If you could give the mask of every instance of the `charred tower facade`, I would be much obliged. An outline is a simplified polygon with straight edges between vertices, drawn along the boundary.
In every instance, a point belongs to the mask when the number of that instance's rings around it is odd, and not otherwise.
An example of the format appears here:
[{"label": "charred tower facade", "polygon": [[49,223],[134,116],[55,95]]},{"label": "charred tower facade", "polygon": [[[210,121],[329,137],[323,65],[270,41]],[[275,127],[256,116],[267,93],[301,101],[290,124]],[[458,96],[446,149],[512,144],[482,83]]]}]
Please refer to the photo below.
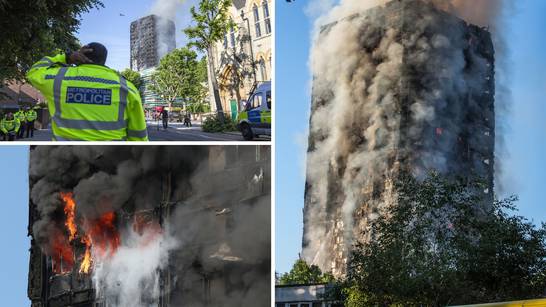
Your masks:
[{"label": "charred tower facade", "polygon": [[338,277],[345,273],[347,259],[354,243],[368,239],[368,221],[376,216],[382,206],[395,205],[395,193],[393,183],[401,172],[409,172],[418,178],[433,170],[444,174],[484,177],[490,186],[482,192],[492,201],[493,187],[495,139],[494,82],[494,50],[491,35],[488,29],[470,24],[421,0],[396,0],[323,26],[314,45],[311,63],[314,72],[304,213],[303,258]]},{"label": "charred tower facade", "polygon": [[156,15],[150,15],[137,20],[131,23],[130,30],[131,55],[130,60],[131,70],[140,71],[158,66],[161,58],[168,53],[176,48],[175,31],[175,23],[171,21]]},{"label": "charred tower facade", "polygon": [[31,149],[29,231],[31,239],[28,295],[32,307],[38,307],[189,306],[228,306],[267,305],[270,301],[270,228],[264,225],[270,225],[270,146],[75,146],[44,146]]}]

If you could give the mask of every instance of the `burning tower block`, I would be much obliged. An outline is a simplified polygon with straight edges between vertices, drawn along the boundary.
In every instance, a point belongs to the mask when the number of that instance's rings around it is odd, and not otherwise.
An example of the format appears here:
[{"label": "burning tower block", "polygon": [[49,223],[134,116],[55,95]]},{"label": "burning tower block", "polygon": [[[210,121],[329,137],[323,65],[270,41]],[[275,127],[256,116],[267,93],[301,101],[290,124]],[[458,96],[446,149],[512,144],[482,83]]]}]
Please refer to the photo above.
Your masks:
[{"label": "burning tower block", "polygon": [[175,22],[155,15],[151,15],[137,20],[131,23],[130,32],[131,37],[130,41],[131,47],[131,70],[140,71],[158,66],[160,59],[168,53],[176,48],[175,31]]},{"label": "burning tower block", "polygon": [[129,306],[133,307],[261,306],[269,305],[271,289],[270,193],[271,175],[269,146],[97,146],[67,147],[44,146],[30,148],[30,170],[29,235],[31,239],[28,295],[33,307],[102,307]]},{"label": "burning tower block", "polygon": [[475,26],[419,0],[391,1],[391,2],[345,18],[323,27],[314,45],[311,63],[314,73],[308,154],[304,215],[303,258],[338,277],[344,275],[348,256],[354,243],[367,238],[368,220],[376,215],[381,207],[392,203],[395,198],[392,188],[393,183],[402,171],[421,177],[434,170],[444,174],[481,177],[488,181],[489,187],[483,191],[492,201],[494,162],[495,117],[494,110],[494,50],[491,36],[487,29]]}]

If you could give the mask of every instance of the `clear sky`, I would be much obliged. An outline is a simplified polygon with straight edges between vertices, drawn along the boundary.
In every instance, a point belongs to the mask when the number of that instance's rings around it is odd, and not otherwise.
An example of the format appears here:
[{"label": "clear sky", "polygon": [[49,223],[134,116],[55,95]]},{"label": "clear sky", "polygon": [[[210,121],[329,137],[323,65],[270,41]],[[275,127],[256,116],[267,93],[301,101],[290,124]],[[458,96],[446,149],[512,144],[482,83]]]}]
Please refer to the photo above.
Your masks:
[{"label": "clear sky", "polygon": [[[129,67],[130,63],[130,23],[140,18],[151,14],[152,8],[156,0],[102,0],[106,8],[95,9],[81,16],[82,23],[77,37],[83,45],[90,42],[101,42],[107,47],[109,54],[106,65],[117,70],[122,70]],[[184,0],[178,9],[175,20],[176,24],[176,33],[177,47],[182,47],[187,41],[182,29],[188,26],[191,19],[189,9],[199,1],[195,0]]]},{"label": "clear sky", "polygon": [[[276,117],[276,270],[281,273],[289,271],[301,250],[302,228],[302,213],[305,178],[305,156],[310,104],[310,77],[307,65],[310,41],[311,21],[304,11],[309,1],[298,0],[291,3],[281,0],[276,1],[276,95],[278,100]],[[517,7],[508,20],[508,30],[505,36],[510,47],[511,73],[510,87],[514,96],[510,122],[510,130],[505,136],[508,155],[503,160],[505,193],[516,194],[521,198],[519,204],[520,214],[536,222],[546,221],[545,199],[546,188],[546,20],[543,15],[546,10],[546,1],[538,0],[519,0],[514,2]]]},{"label": "clear sky", "polygon": [[0,151],[0,160],[4,165],[0,178],[0,194],[3,200],[1,205],[4,211],[0,215],[0,237],[1,251],[0,262],[2,277],[0,281],[0,295],[2,299],[2,306],[30,306],[30,302],[27,298],[27,288],[30,240],[27,236],[28,216],[28,146],[1,146]]}]

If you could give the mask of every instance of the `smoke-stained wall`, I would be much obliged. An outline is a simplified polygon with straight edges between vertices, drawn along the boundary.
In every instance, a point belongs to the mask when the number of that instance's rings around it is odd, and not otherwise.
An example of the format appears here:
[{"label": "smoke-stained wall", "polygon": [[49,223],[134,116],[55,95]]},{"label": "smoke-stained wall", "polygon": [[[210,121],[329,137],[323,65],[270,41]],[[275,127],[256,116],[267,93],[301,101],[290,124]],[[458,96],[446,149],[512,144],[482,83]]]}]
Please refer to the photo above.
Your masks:
[{"label": "smoke-stained wall", "polygon": [[160,59],[176,48],[175,29],[175,23],[171,20],[155,15],[151,15],[142,18],[131,23],[130,30],[131,57],[130,60],[131,69],[137,71],[141,71],[152,68],[159,66]]},{"label": "smoke-stained wall", "polygon": [[[344,274],[348,255],[355,241],[366,240],[368,220],[374,218],[382,207],[394,202],[392,185],[400,171],[410,172],[419,178],[433,170],[452,175],[476,175],[485,177],[490,187],[484,191],[492,197],[495,142],[494,82],[494,51],[491,36],[487,29],[472,25],[440,9],[430,1],[412,0],[400,1],[396,0],[364,11],[356,11],[323,27],[315,40],[310,61],[314,78],[308,154],[304,217],[303,258],[338,276]],[[362,1],[342,1],[342,5],[331,12],[335,15],[362,6]],[[445,4],[449,1],[435,1]]]},{"label": "smoke-stained wall", "polygon": [[[30,159],[30,203],[29,234],[32,238],[29,278],[29,297],[35,306],[220,306],[267,305],[270,299],[270,147],[266,146],[44,146],[32,148]],[[74,255],[71,269],[54,270],[58,238],[68,238],[66,213],[59,192],[72,192],[76,204],[75,219],[80,234],[90,229],[86,221],[92,221],[111,212],[115,212],[115,227],[119,235],[119,246],[103,255],[92,249],[94,262],[90,274],[78,272],[85,248],[79,238],[70,242]]]}]

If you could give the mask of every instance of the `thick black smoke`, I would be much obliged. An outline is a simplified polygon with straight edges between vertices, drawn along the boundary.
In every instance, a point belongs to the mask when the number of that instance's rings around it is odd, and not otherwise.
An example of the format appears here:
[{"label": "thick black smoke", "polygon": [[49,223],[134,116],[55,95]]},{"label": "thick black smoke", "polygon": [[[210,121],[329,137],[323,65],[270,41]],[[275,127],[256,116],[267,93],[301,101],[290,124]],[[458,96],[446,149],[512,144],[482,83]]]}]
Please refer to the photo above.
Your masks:
[{"label": "thick black smoke", "polygon": [[[159,292],[159,270],[169,269],[171,278],[166,290],[174,306],[239,306],[251,304],[266,305],[270,299],[270,185],[268,178],[270,170],[268,152],[254,146],[72,146],[41,146],[31,151],[30,163],[31,199],[37,212],[32,229],[33,238],[47,255],[53,248],[53,237],[66,231],[59,192],[73,192],[76,203],[76,221],[90,220],[112,211],[117,212],[119,224],[134,211],[156,212],[160,204],[172,206],[170,216],[161,221],[165,231],[153,245],[143,249],[139,242],[142,238],[135,234],[129,225],[120,230],[122,238],[117,255],[95,267],[92,280],[105,301],[141,306],[147,305],[140,299],[144,291],[150,296],[157,296]],[[210,279],[211,295],[214,301],[203,301],[203,285],[205,277]],[[155,301],[158,297],[148,297],[147,302]]]},{"label": "thick black smoke", "polygon": [[[355,234],[359,235],[366,230],[367,219],[373,218],[380,208],[392,202],[392,180],[401,169],[422,177],[431,169],[450,174],[468,174],[475,173],[493,181],[495,138],[495,52],[489,32],[466,21],[494,26],[504,1],[413,0],[377,1],[342,0],[340,4],[318,19],[319,29],[316,34],[311,53],[310,64],[313,75],[313,96],[308,154],[304,241],[303,257],[327,271],[332,270],[332,260],[345,258],[354,241]],[[506,101],[497,100],[496,104],[502,106]]]}]

